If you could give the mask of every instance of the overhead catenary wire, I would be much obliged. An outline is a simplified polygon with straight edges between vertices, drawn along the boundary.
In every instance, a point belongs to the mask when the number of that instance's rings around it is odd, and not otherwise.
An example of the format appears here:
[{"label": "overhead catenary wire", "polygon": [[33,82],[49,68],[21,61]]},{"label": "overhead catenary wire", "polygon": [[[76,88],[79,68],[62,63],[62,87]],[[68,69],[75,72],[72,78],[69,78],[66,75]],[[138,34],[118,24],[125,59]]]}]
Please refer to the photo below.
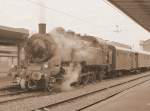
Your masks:
[{"label": "overhead catenary wire", "polygon": [[105,1],[107,0],[102,0],[105,4],[113,9],[117,12],[124,16],[125,17],[127,17],[124,13],[115,7],[114,5],[110,4],[111,3],[107,1],[109,0]]},{"label": "overhead catenary wire", "polygon": [[54,12],[68,16],[74,18],[81,20],[82,20],[82,19],[78,17],[73,15],[60,10],[55,9],[47,6],[35,1],[31,0],[25,0],[31,3],[39,6],[43,8],[45,8]]},{"label": "overhead catenary wire", "polygon": [[[103,29],[101,30],[105,29],[102,27],[106,27],[98,24],[92,23],[92,21],[88,21],[83,18],[81,18],[72,14],[70,14],[66,12],[62,11],[58,9],[52,8],[48,6],[41,4],[41,3],[34,0],[24,0],[27,1],[29,3],[31,3],[35,5],[39,6],[43,8],[45,8],[56,13],[67,16],[73,18],[74,18],[74,19],[87,24],[91,26],[95,26],[95,28],[98,27],[100,27],[96,29],[99,30]],[[2,12],[5,14],[3,10]],[[7,16],[9,16],[8,13]]]},{"label": "overhead catenary wire", "polygon": [[47,9],[56,13],[70,17],[75,19],[84,23],[86,23],[90,25],[98,27],[102,27],[102,25],[95,24],[91,22],[89,22],[79,17],[68,13],[60,10],[49,7],[40,3],[33,0],[26,0],[26,1],[31,3],[35,5],[37,5],[43,8]]},{"label": "overhead catenary wire", "polygon": [[[110,4],[111,3],[107,1],[109,0],[102,0],[105,4],[113,9],[117,12],[121,14],[122,15],[127,18],[127,16],[121,11],[117,9],[114,5]],[[118,33],[122,31],[120,30],[119,29],[119,25],[115,25],[116,29],[116,30],[113,31],[116,32]],[[98,1],[99,3],[99,0]]]},{"label": "overhead catenary wire", "polygon": [[25,0],[27,1],[34,4],[39,6],[43,8],[45,8],[54,12],[58,13],[62,15],[62,14],[66,16],[70,16],[69,17],[77,19],[81,21],[86,22],[86,21],[81,18],[78,17],[71,14],[67,13],[63,11],[52,8],[51,8],[40,3],[32,0]]}]

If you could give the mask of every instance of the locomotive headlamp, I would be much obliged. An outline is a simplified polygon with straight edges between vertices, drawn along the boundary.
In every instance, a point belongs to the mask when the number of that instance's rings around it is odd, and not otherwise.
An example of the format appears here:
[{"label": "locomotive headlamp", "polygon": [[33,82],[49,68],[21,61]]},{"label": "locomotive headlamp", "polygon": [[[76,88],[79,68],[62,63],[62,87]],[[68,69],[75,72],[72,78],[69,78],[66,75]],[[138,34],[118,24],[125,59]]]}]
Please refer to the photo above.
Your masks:
[{"label": "locomotive headlamp", "polygon": [[11,68],[14,68],[16,66],[13,64],[12,63]]},{"label": "locomotive headlamp", "polygon": [[48,64],[46,62],[44,65],[44,68],[48,68]]}]

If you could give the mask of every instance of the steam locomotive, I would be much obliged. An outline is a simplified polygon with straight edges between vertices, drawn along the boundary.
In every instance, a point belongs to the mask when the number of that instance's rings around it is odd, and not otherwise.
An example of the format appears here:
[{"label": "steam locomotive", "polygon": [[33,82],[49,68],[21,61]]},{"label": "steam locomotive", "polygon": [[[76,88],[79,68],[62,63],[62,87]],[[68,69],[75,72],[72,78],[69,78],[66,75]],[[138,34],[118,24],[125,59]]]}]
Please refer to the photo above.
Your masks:
[{"label": "steam locomotive", "polygon": [[[25,62],[19,73],[15,77],[18,81],[19,85],[24,89],[35,89],[39,88],[51,91],[57,87],[58,89],[64,85],[68,87],[72,87],[76,85],[85,85],[91,82],[96,81],[100,81],[107,77],[113,77],[125,74],[125,72],[135,72],[147,70],[150,68],[150,53],[146,52],[138,52],[128,48],[119,47],[111,44],[102,39],[91,36],[86,35],[82,36],[71,31],[66,31],[62,28],[57,28],[49,33],[45,33],[45,29],[41,28],[38,34],[34,34],[30,37],[25,46]],[[42,23],[40,27],[44,27]]]}]

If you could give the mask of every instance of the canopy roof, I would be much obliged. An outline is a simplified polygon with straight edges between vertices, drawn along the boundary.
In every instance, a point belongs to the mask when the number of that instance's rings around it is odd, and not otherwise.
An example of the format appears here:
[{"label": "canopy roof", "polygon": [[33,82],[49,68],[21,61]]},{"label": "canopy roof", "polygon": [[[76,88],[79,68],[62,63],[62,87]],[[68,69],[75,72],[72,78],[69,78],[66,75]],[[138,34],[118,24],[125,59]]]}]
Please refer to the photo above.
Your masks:
[{"label": "canopy roof", "polygon": [[144,28],[149,31],[150,31],[150,0],[107,0],[110,2],[121,10],[130,17]]},{"label": "canopy roof", "polygon": [[14,28],[2,26],[0,26],[0,45],[17,45],[17,44],[25,41],[29,34],[28,30],[21,28]]}]

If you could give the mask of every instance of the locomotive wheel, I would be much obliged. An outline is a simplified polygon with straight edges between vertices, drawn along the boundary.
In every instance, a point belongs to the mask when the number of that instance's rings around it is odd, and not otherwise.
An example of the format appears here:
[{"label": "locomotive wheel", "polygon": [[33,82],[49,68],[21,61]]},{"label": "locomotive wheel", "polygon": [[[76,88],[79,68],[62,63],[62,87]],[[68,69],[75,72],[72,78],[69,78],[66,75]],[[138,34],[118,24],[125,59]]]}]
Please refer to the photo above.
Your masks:
[{"label": "locomotive wheel", "polygon": [[33,90],[37,89],[37,84],[36,83],[32,81],[28,81],[27,84],[28,91],[29,90]]},{"label": "locomotive wheel", "polygon": [[111,78],[113,79],[117,77],[117,72],[115,70],[113,73],[112,71]]},{"label": "locomotive wheel", "polygon": [[45,78],[45,89],[49,92],[50,92],[54,91],[55,87],[56,79],[53,77],[48,78],[50,79]]},{"label": "locomotive wheel", "polygon": [[93,78],[94,75],[92,71],[89,76],[89,80],[88,83],[90,83],[94,82],[94,76]]},{"label": "locomotive wheel", "polygon": [[105,73],[104,71],[100,71],[97,75],[97,79],[100,81],[102,81],[104,79]]},{"label": "locomotive wheel", "polygon": [[26,81],[25,79],[21,79],[20,81],[20,85],[21,89],[28,90],[32,90],[36,88],[38,87],[35,85],[36,84],[31,81]]},{"label": "locomotive wheel", "polygon": [[77,82],[77,86],[82,85],[82,77],[79,77]]},{"label": "locomotive wheel", "polygon": [[91,75],[91,82],[96,82],[97,78],[96,73],[94,71]]},{"label": "locomotive wheel", "polygon": [[51,85],[50,82],[47,86],[47,91],[50,92],[54,91],[54,87],[52,83]]},{"label": "locomotive wheel", "polygon": [[118,77],[122,76],[122,72],[120,71],[118,71],[117,74]]},{"label": "locomotive wheel", "polygon": [[87,76],[83,76],[82,80],[82,84],[85,85],[87,85],[88,84],[90,80],[90,76],[88,74]]}]

